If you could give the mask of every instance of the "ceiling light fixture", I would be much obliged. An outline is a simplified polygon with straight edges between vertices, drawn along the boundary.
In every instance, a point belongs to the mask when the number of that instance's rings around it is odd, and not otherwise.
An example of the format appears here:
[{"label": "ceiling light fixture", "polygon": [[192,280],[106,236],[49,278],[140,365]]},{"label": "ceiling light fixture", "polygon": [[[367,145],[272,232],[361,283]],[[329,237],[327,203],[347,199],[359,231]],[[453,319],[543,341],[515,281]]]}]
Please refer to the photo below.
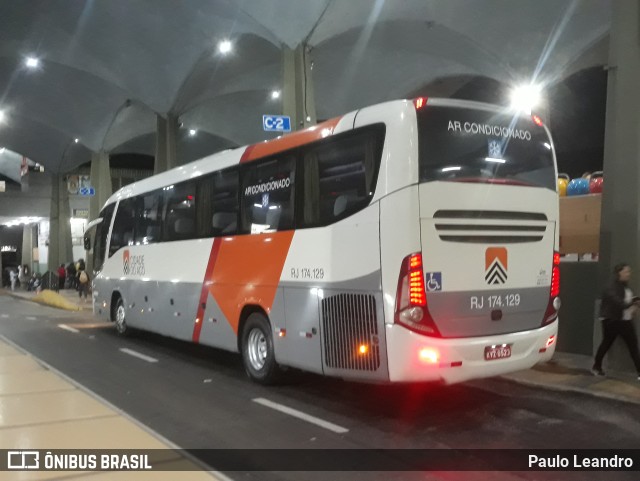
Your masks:
[{"label": "ceiling light fixture", "polygon": [[25,60],[25,65],[29,68],[35,69],[36,68],[39,66],[39,59],[38,59],[34,57],[27,57]]},{"label": "ceiling light fixture", "polygon": [[189,131],[189,135],[193,137],[194,136],[196,135],[197,131],[196,129],[190,129]]},{"label": "ceiling light fixture", "polygon": [[275,100],[276,99],[280,98],[281,94],[280,90],[273,90],[271,94],[271,98]]},{"label": "ceiling light fixture", "polygon": [[231,52],[232,48],[232,42],[226,39],[221,41],[220,41],[218,45],[218,50],[221,54],[225,55]]}]

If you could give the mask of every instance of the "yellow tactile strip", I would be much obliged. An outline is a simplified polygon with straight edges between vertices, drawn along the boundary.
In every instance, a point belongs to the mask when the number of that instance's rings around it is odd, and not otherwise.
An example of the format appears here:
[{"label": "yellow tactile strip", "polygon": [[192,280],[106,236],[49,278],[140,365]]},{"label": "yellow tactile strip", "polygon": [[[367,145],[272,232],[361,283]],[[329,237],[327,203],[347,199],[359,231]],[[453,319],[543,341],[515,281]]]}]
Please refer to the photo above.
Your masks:
[{"label": "yellow tactile strip", "polygon": [[[0,449],[156,449],[171,448],[167,444],[109,406],[85,392],[55,373],[48,370],[32,358],[0,340]],[[0,479],[10,481],[57,479],[87,481],[115,480],[119,481],[136,480],[179,480],[194,481],[215,479],[210,473],[197,471],[109,472],[22,472],[0,472]],[[176,455],[176,459],[168,459],[166,466],[179,463],[186,465],[191,462]]]}]

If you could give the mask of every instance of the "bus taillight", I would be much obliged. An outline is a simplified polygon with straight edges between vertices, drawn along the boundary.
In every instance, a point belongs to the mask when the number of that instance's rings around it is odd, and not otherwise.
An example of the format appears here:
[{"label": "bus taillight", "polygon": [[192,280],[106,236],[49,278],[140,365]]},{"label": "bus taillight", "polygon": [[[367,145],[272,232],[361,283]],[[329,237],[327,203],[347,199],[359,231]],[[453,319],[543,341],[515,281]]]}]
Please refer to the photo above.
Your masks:
[{"label": "bus taillight", "polygon": [[401,265],[396,298],[395,321],[400,324],[414,331],[431,336],[440,336],[438,330],[428,310],[421,253],[415,253],[404,258]]},{"label": "bus taillight", "polygon": [[560,293],[560,267],[559,269],[560,261],[560,255],[558,252],[554,252],[552,272],[551,293],[552,298],[558,297]]},{"label": "bus taillight", "polygon": [[550,295],[547,308],[542,325],[546,325],[556,320],[558,315],[558,312],[561,306],[560,296],[560,255],[558,252],[554,252],[553,259],[551,281]]}]

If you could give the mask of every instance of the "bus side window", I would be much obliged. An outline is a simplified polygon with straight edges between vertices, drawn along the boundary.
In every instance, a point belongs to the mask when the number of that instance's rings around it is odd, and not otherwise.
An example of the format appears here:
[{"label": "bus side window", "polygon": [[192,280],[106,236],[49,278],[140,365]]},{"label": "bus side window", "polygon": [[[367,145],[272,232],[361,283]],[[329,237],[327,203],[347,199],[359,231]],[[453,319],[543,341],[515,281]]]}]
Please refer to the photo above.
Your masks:
[{"label": "bus side window", "polygon": [[133,245],[134,241],[135,220],[135,208],[136,198],[131,198],[120,201],[117,209],[112,232],[109,249],[109,258],[121,248],[128,245]]},{"label": "bus side window", "polygon": [[295,171],[295,158],[291,156],[286,158],[266,160],[256,164],[252,163],[247,164],[244,171],[241,194],[242,202],[243,231],[253,234],[286,230],[294,228],[294,193]]},{"label": "bus side window", "polygon": [[162,200],[162,191],[159,190],[142,195],[137,198],[137,221],[135,233],[135,244],[141,244],[145,245],[162,241],[162,212],[161,208]]},{"label": "bus side window", "polygon": [[205,176],[198,185],[198,210],[197,215],[198,237],[204,237],[233,235],[238,232],[238,215],[239,211],[238,204],[239,172],[237,166]]},{"label": "bus side window", "polygon": [[94,270],[98,271],[101,270],[105,257],[106,242],[113,214],[114,204],[111,204],[104,209],[100,216],[103,220],[97,227],[94,241],[93,260]]},{"label": "bus side window", "polygon": [[380,161],[383,135],[378,135],[384,131],[376,126],[373,131],[346,134],[344,138],[332,139],[316,147],[308,149],[305,153],[303,162],[304,170],[304,187],[303,220],[304,227],[325,226],[344,218],[366,207],[372,197]]},{"label": "bus side window", "polygon": [[195,182],[191,181],[170,186],[165,188],[165,212],[163,224],[164,227],[163,240],[167,241],[184,240],[196,238],[196,186]]}]

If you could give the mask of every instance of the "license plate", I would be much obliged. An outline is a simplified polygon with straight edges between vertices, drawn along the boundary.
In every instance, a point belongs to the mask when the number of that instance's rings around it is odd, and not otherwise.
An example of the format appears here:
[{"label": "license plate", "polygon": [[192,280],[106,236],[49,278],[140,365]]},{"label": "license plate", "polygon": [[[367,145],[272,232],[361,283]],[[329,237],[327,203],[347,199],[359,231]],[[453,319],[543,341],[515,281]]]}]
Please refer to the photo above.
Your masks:
[{"label": "license plate", "polygon": [[506,345],[486,346],[484,352],[484,357],[486,361],[509,358],[512,352],[511,345],[505,344]]}]

